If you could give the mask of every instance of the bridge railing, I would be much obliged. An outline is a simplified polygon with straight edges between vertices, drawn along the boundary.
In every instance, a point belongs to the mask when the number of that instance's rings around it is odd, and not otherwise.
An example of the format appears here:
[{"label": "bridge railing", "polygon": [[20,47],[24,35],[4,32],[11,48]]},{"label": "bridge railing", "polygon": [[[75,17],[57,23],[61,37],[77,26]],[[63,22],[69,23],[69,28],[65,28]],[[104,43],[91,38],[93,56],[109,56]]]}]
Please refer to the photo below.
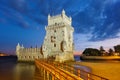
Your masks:
[{"label": "bridge railing", "polygon": [[83,70],[82,70],[79,68],[75,68],[74,66],[66,64],[67,63],[62,63],[54,62],[50,60],[46,60],[46,62],[54,66],[60,67],[61,68],[65,70],[70,72],[70,73],[74,74],[79,77],[83,78],[85,80],[107,80],[109,79],[96,75],[89,72],[87,72]]},{"label": "bridge railing", "polygon": [[62,64],[61,66],[63,69],[65,65],[66,68],[65,69],[71,72],[72,73],[73,73],[78,76],[86,80],[109,80],[105,78],[91,73],[89,72],[87,72],[78,68],[76,68],[73,66],[66,64]]},{"label": "bridge railing", "polygon": [[[37,69],[38,67],[44,80],[60,80],[60,76],[62,79],[66,79],[66,76],[63,75],[58,71],[54,68],[49,65],[47,65],[42,61],[38,61],[40,62],[36,61],[37,66],[38,65]],[[46,74],[46,72],[47,72],[47,73]]]},{"label": "bridge railing", "polygon": [[67,71],[64,70],[59,67],[55,66],[54,63],[50,63],[49,61],[43,60],[35,60],[35,62],[38,69],[39,67],[40,73],[41,71],[44,78],[44,80],[83,80],[81,78],[72,74]]}]

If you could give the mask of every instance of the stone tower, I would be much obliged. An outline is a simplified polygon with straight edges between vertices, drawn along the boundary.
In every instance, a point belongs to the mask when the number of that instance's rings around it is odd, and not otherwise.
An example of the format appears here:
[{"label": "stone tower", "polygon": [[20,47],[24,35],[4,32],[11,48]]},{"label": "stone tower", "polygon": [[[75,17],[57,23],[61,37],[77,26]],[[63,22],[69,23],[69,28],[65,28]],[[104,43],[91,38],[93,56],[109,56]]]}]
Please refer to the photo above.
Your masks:
[{"label": "stone tower", "polygon": [[19,54],[19,52],[21,48],[20,44],[18,43],[16,47],[16,52],[18,56]]},{"label": "stone tower", "polygon": [[56,61],[64,62],[65,61],[70,60],[74,60],[73,53],[73,35],[74,29],[71,25],[72,21],[71,17],[67,17],[64,10],[63,10],[61,14],[60,15],[52,16],[48,15],[48,24],[45,28],[46,32],[46,34],[42,48],[43,53],[44,57],[44,58],[48,58],[49,57],[54,56]]}]

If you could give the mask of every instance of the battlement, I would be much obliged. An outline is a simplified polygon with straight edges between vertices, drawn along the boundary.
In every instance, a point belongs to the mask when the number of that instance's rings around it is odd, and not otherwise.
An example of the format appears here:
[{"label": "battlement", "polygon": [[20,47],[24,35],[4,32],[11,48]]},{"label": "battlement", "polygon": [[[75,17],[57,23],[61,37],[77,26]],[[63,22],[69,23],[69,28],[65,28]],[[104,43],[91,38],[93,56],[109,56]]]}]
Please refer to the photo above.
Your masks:
[{"label": "battlement", "polygon": [[18,59],[18,61],[35,61],[33,60],[43,58],[43,56],[41,52],[42,51],[41,48],[36,48],[38,47],[34,48],[24,48],[23,44],[22,46],[20,46],[19,42],[18,45],[16,47],[16,52]]},{"label": "battlement", "polygon": [[62,21],[61,23],[57,23],[52,25],[50,25],[44,28],[47,30],[49,29],[49,30],[63,28],[61,27],[65,27],[65,25]]},{"label": "battlement", "polygon": [[16,47],[16,52],[20,52],[24,53],[29,52],[27,53],[33,52],[31,53],[36,52],[40,52],[41,50],[41,48],[36,48],[38,47],[34,48],[24,48],[23,44],[22,46],[20,46],[19,42],[18,45]]},{"label": "battlement", "polygon": [[30,52],[37,52],[41,50],[40,48],[24,48],[20,50],[23,50],[21,51]]},{"label": "battlement", "polygon": [[54,24],[63,22],[69,24],[70,26],[72,21],[71,17],[69,17],[66,15],[64,9],[60,15],[52,16],[48,15],[48,25],[54,25]]},{"label": "battlement", "polygon": [[60,15],[53,16],[47,15],[49,16],[49,20],[55,19],[61,17],[65,16],[63,17],[65,18],[70,21],[71,21],[71,16],[70,18],[65,15],[59,14]]}]

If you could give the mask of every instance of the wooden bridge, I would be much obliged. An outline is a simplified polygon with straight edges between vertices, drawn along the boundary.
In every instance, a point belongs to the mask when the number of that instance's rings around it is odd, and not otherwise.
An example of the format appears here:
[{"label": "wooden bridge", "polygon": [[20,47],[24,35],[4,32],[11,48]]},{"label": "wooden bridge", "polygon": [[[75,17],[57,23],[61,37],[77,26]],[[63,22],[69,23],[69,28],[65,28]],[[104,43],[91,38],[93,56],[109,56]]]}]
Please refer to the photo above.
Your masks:
[{"label": "wooden bridge", "polygon": [[73,66],[69,65],[65,63],[60,63],[49,60],[35,60],[35,62],[37,69],[39,73],[39,77],[40,76],[43,78],[40,80],[109,80],[107,79],[102,77],[91,73],[87,72],[83,70],[78,69]]}]

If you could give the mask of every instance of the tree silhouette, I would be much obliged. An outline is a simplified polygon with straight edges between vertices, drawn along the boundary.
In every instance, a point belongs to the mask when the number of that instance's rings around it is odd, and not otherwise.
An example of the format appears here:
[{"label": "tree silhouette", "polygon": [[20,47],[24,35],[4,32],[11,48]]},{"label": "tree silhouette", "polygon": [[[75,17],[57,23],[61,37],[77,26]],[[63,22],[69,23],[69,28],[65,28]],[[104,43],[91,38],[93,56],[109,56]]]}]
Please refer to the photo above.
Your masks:
[{"label": "tree silhouette", "polygon": [[100,56],[100,51],[97,49],[90,48],[86,48],[83,52],[84,55],[89,56]]},{"label": "tree silhouette", "polygon": [[120,45],[116,45],[115,47],[114,45],[114,49],[116,53],[120,53]]},{"label": "tree silhouette", "polygon": [[110,47],[109,52],[109,56],[113,55],[113,51],[114,52]]},{"label": "tree silhouette", "polygon": [[106,52],[105,51],[103,47],[104,46],[100,46],[100,55],[105,55]]}]

